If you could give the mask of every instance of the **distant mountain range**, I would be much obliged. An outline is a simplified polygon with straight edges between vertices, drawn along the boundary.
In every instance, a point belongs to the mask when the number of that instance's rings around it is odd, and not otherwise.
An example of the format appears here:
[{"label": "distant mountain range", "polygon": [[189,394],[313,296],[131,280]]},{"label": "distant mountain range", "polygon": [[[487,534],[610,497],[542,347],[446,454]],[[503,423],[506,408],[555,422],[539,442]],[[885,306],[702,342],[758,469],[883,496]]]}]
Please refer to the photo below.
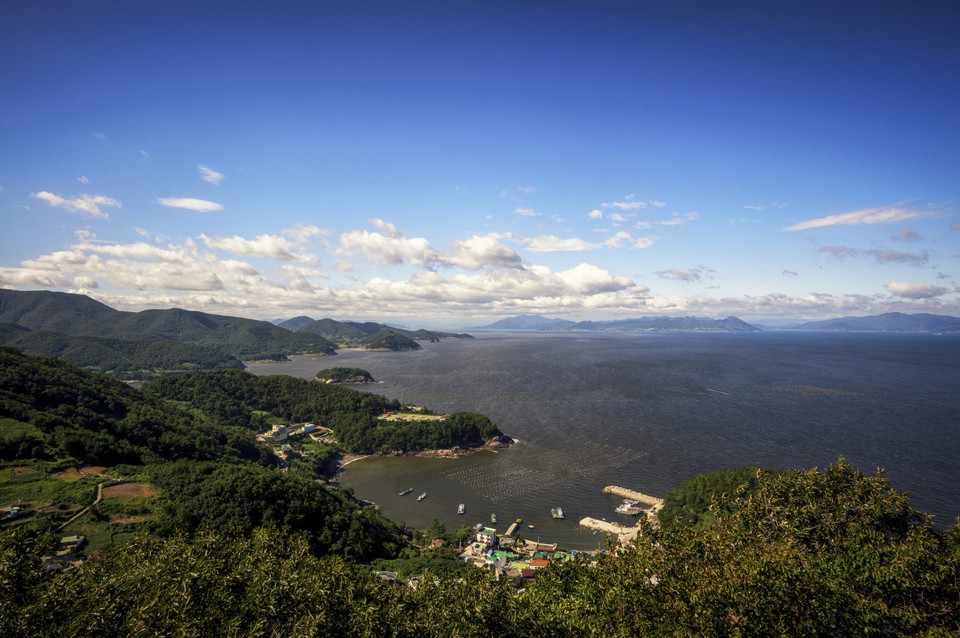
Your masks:
[{"label": "distant mountain range", "polygon": [[604,321],[585,321],[577,322],[560,319],[553,319],[537,315],[526,315],[503,319],[483,328],[493,330],[525,330],[570,331],[584,330],[595,331],[644,332],[680,331],[685,332],[755,332],[761,329],[732,316],[725,319],[715,319],[692,317],[644,317],[624,320]]},{"label": "distant mountain range", "polygon": [[357,347],[374,350],[417,350],[422,348],[416,341],[436,341],[447,338],[472,338],[470,334],[432,331],[422,329],[416,330],[408,330],[373,322],[338,321],[328,318],[316,320],[304,316],[300,316],[277,324],[281,327],[300,333],[316,334],[335,343],[340,347]]},{"label": "distant mountain range", "polygon": [[[574,331],[579,330],[636,332],[640,331],[725,332],[751,332],[763,330],[756,325],[747,323],[735,317],[728,317],[722,320],[693,317],[645,317],[634,319],[610,321],[583,321],[579,322],[536,315],[524,315],[502,319],[479,329],[488,330]],[[846,317],[806,323],[787,327],[792,330],[827,331],[850,331],[955,333],[960,331],[960,318],[949,316],[926,314],[887,313],[882,315],[859,317]]]},{"label": "distant mountain range", "polygon": [[851,331],[910,332],[932,332],[951,333],[960,332],[960,318],[949,316],[922,313],[918,314],[906,314],[895,312],[873,316],[853,317],[845,317],[820,321],[808,322],[791,328],[799,330],[832,331],[847,332]]}]

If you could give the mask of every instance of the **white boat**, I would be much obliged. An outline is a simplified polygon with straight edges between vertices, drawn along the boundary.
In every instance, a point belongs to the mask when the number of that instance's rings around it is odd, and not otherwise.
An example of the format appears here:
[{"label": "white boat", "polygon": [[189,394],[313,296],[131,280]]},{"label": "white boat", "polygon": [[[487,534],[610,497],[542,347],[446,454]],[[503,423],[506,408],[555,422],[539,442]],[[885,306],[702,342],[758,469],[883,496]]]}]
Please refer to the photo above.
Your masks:
[{"label": "white boat", "polygon": [[426,498],[427,494],[428,493],[424,492],[422,494],[418,496],[417,500],[420,501],[424,500]]},{"label": "white boat", "polygon": [[465,512],[465,505],[461,502],[458,507],[457,513],[462,516]]}]

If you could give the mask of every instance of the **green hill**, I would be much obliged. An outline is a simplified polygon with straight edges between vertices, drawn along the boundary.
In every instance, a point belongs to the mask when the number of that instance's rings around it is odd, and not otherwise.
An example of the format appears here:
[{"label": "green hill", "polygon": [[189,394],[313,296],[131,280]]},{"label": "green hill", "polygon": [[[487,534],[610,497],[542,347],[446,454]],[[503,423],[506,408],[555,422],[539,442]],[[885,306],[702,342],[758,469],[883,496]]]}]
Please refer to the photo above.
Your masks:
[{"label": "green hill", "polygon": [[361,340],[360,345],[364,348],[370,350],[388,350],[392,351],[413,350],[418,350],[422,349],[420,345],[411,338],[392,329],[388,328],[384,328],[379,331]]},{"label": "green hill", "polygon": [[53,358],[28,356],[6,347],[0,348],[0,460],[29,459],[52,462],[109,465],[119,463],[139,464],[185,458],[202,460],[233,458],[260,459],[263,451],[256,446],[251,431],[227,423],[198,422],[194,416],[156,397],[141,392],[120,381],[83,370]]},{"label": "green hill", "polygon": [[[435,341],[448,338],[466,339],[473,338],[470,334],[434,331],[424,329],[410,330],[393,327],[386,324],[370,322],[339,321],[327,318],[304,324],[298,319],[280,324],[291,328],[299,323],[300,327],[294,328],[299,332],[310,333],[320,335],[342,347],[363,347],[372,349],[411,350],[419,349],[419,346],[411,346],[408,341]],[[393,334],[400,335],[406,339],[389,339]]]},{"label": "green hill", "polygon": [[189,371],[226,368],[243,369],[243,363],[237,358],[211,347],[158,339],[137,341],[99,337],[72,336],[48,331],[34,331],[12,324],[0,324],[0,344],[14,347],[27,354],[55,357],[73,365],[122,379],[148,379],[163,375]]},{"label": "green hill", "polygon": [[0,290],[0,322],[11,323],[34,330],[44,330],[74,336],[101,337],[133,341],[163,339],[212,347],[238,358],[253,359],[264,358],[268,355],[313,354],[331,354],[335,352],[334,344],[320,336],[306,333],[293,333],[268,322],[178,309],[150,310],[139,312],[116,311],[85,296],[43,291],[22,291]]}]

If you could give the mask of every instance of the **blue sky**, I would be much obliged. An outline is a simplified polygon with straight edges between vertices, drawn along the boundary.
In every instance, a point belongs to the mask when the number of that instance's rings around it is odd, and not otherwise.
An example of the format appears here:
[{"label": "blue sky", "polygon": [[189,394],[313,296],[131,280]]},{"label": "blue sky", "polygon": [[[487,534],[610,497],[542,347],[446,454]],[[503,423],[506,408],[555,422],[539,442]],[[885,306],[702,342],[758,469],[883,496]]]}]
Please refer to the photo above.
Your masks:
[{"label": "blue sky", "polygon": [[960,152],[960,40],[954,33],[960,11],[955,2],[350,2],[40,2],[0,8],[0,287],[81,292],[121,310],[176,307],[265,319],[311,316],[453,326],[475,325],[518,314],[607,319],[652,315],[738,316],[747,320],[778,322],[897,311],[960,315]]}]

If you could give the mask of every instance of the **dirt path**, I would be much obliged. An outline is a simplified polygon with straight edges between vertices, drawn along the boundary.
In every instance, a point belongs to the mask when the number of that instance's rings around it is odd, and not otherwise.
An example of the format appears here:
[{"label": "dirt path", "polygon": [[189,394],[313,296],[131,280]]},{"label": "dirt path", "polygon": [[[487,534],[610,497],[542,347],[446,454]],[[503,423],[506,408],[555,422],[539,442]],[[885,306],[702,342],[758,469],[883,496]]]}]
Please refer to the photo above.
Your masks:
[{"label": "dirt path", "polygon": [[96,506],[100,501],[102,497],[102,484],[96,484],[96,495],[92,504],[82,510],[58,527],[53,530],[55,533],[60,531],[83,515],[92,507]]}]

